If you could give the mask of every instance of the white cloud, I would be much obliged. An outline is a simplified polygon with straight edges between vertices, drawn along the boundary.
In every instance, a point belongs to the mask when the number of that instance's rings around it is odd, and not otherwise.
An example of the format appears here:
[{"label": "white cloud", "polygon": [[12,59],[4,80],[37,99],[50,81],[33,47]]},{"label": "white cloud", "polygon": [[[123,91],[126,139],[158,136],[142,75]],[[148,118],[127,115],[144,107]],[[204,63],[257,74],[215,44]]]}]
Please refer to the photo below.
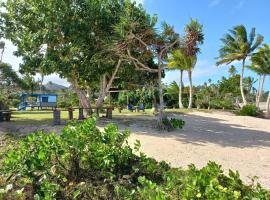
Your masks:
[{"label": "white cloud", "polygon": [[[65,86],[69,86],[69,84],[66,79],[60,78],[58,74],[51,74],[51,75],[44,77],[44,84],[48,83],[50,81],[57,84]],[[39,79],[40,79],[40,76],[38,75],[34,78]]]},{"label": "white cloud", "polygon": [[[224,66],[217,67],[217,66],[208,60],[198,60],[196,65],[193,71],[193,81],[195,85],[201,84],[209,79],[209,78],[221,76],[225,76],[227,75],[228,67]],[[168,83],[168,84],[174,81],[176,81],[178,84],[180,77],[180,73],[176,71],[168,71],[170,72],[166,72],[166,76],[164,80],[164,83]],[[184,74],[183,81],[185,85],[188,85],[188,77],[186,71]]]},{"label": "white cloud", "polygon": [[244,5],[245,2],[242,0],[240,1],[239,1],[235,8],[237,9],[241,9]]},{"label": "white cloud", "polygon": [[219,5],[221,1],[222,0],[214,0],[210,1],[211,2],[207,5],[210,7],[214,7]]}]

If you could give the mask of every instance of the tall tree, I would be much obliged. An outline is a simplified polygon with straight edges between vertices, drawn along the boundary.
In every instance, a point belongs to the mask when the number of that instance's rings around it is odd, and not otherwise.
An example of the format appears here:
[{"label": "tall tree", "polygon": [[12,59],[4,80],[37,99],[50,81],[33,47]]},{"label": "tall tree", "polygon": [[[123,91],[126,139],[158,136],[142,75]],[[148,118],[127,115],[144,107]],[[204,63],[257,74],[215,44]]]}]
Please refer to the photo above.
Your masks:
[{"label": "tall tree", "polygon": [[[257,94],[256,102],[256,106],[259,107],[260,99],[262,95],[263,91],[264,83],[266,76],[270,75],[270,49],[268,45],[266,44],[263,45],[263,46],[259,48],[257,53],[255,53],[251,58],[251,62],[252,60],[251,66],[249,66],[250,69],[254,71],[261,77],[262,81],[259,81],[259,86]],[[266,109],[268,113],[269,111],[270,97],[270,93],[267,102],[267,104]]]},{"label": "tall tree", "polygon": [[254,28],[253,27],[249,35],[248,34],[246,29],[244,25],[239,25],[237,26],[236,26],[227,33],[221,40],[223,44],[223,45],[219,51],[220,56],[219,54],[217,65],[225,64],[229,64],[234,61],[242,61],[242,67],[240,81],[240,88],[243,104],[246,105],[247,103],[244,92],[243,86],[243,82],[245,66],[246,59],[251,56],[252,56],[253,52],[260,46],[263,40],[263,36],[259,35],[256,36],[256,29]]},{"label": "tall tree", "polygon": [[[133,13],[128,10],[125,16],[119,24],[115,28],[118,33],[120,38],[122,38],[122,41],[117,41],[118,43],[117,47],[113,49],[122,59],[129,62],[133,64],[137,70],[141,71],[145,71],[147,73],[158,73],[159,102],[160,104],[158,122],[158,127],[162,129],[166,129],[165,125],[163,121],[166,116],[164,114],[163,86],[161,81],[163,76],[165,67],[166,67],[165,62],[168,57],[168,53],[175,49],[179,44],[179,36],[172,27],[165,23],[162,24],[162,28],[159,33],[155,27],[157,20],[156,16],[144,18],[140,16],[134,19]],[[154,62],[156,62],[157,68],[152,68]]]},{"label": "tall tree", "polygon": [[57,73],[68,80],[73,88],[80,97],[81,103],[85,108],[89,108],[90,105],[86,95],[85,85],[93,83],[94,81],[98,82],[101,75],[105,73],[111,74],[118,62],[117,58],[113,59],[95,59],[100,57],[94,56],[104,50],[104,44],[108,44],[112,40],[113,32],[113,26],[119,18],[119,14],[126,4],[122,1],[115,1],[103,0],[91,1],[85,0],[79,1],[73,0],[69,1],[61,0],[57,1],[45,0],[37,1],[31,0],[27,0],[23,2],[14,0],[8,0],[5,5],[6,11],[1,14],[5,25],[3,26],[5,37],[11,40],[18,48],[16,55],[22,56],[24,63],[20,66],[24,71],[37,72],[43,67],[45,74]]},{"label": "tall tree", "polygon": [[195,57],[189,57],[184,54],[183,49],[177,49],[177,50],[173,52],[171,56],[168,60],[168,69],[179,70],[180,70],[179,90],[179,107],[180,109],[183,108],[182,99],[183,79],[183,73],[184,71],[188,71],[190,68],[190,66],[194,66],[195,61]]},{"label": "tall tree", "polygon": [[186,25],[185,29],[184,46],[183,45],[184,52],[187,57],[190,57],[191,60],[193,60],[188,70],[188,76],[190,84],[189,95],[189,103],[188,108],[191,109],[192,107],[193,94],[192,89],[193,89],[192,78],[192,73],[196,63],[197,59],[197,54],[200,52],[199,45],[203,44],[204,40],[203,27],[197,20],[191,19],[191,21]]}]

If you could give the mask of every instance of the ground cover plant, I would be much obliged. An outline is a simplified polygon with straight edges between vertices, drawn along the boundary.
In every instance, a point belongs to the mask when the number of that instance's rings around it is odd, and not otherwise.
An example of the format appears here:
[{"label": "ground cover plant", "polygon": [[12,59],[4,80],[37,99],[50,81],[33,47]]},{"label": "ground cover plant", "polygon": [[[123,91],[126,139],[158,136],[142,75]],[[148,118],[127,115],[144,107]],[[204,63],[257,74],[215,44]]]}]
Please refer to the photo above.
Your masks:
[{"label": "ground cover plant", "polygon": [[260,115],[261,114],[263,113],[258,109],[260,108],[255,107],[257,106],[253,104],[249,104],[244,106],[241,109],[235,113],[238,115],[243,116],[251,116],[255,117]]},{"label": "ground cover plant", "polygon": [[42,132],[31,134],[22,140],[13,149],[6,152],[1,156],[0,185],[0,199],[162,199],[266,199],[270,199],[270,193],[258,184],[254,184],[250,186],[246,185],[241,181],[237,172],[230,171],[228,176],[223,173],[220,166],[215,163],[211,162],[205,167],[200,170],[196,169],[194,165],[190,165],[188,169],[184,170],[180,168],[171,168],[166,162],[159,162],[147,156],[139,151],[140,145],[139,140],[135,143],[133,148],[128,144],[127,139],[129,135],[128,131],[120,132],[116,125],[110,124],[102,131],[97,128],[95,119],[89,119],[81,123],[73,122],[64,128],[60,136],[54,133],[47,134]]}]

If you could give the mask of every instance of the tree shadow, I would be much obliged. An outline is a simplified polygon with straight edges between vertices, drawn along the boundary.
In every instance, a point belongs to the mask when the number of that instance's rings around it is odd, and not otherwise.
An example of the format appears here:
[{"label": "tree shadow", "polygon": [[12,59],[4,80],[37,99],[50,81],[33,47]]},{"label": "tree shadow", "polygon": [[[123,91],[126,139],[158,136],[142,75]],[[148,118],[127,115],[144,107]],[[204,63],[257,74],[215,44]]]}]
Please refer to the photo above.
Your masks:
[{"label": "tree shadow", "polygon": [[[165,138],[171,137],[183,143],[191,143],[195,145],[205,146],[210,143],[216,144],[225,147],[249,148],[254,147],[270,147],[270,132],[265,131],[253,130],[252,129],[242,125],[229,123],[225,120],[208,117],[204,117],[190,114],[182,115],[177,115],[173,116],[183,119],[186,123],[185,127],[181,130],[177,130],[170,132],[161,132],[151,128],[153,123],[153,119],[149,118],[140,119],[140,117],[134,117],[130,119],[132,125],[128,127],[131,131],[137,134],[144,135],[149,135],[158,137]],[[123,122],[123,118],[118,118],[113,121],[121,125],[121,119]],[[125,120],[127,121],[130,117],[126,117]]]}]

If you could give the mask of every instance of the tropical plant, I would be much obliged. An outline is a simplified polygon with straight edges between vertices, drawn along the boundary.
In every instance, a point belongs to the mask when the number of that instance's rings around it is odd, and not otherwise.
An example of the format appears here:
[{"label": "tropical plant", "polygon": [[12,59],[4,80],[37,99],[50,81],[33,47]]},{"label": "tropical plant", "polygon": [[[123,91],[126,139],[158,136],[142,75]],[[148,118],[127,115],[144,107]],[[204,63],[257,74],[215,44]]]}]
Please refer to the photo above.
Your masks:
[{"label": "tropical plant", "polygon": [[185,30],[185,34],[183,48],[184,54],[191,59],[192,62],[190,62],[191,64],[189,67],[188,72],[188,76],[190,84],[189,95],[189,103],[188,108],[191,109],[192,107],[192,100],[193,96],[192,87],[193,89],[192,82],[192,73],[196,63],[197,59],[197,55],[200,51],[199,47],[197,46],[203,44],[204,40],[203,27],[197,20],[191,19],[190,23],[186,25]]},{"label": "tropical plant", "polygon": [[247,103],[244,92],[243,86],[243,82],[245,66],[246,59],[251,56],[252,56],[253,52],[260,46],[263,40],[263,36],[259,35],[256,36],[256,29],[254,28],[253,27],[249,35],[248,34],[246,29],[244,25],[239,25],[237,26],[236,26],[227,33],[221,40],[223,44],[223,45],[219,51],[219,55],[217,65],[225,64],[229,64],[233,62],[234,61],[242,61],[242,67],[240,79],[240,88],[243,104],[246,105]]},{"label": "tropical plant", "polygon": [[233,65],[232,64],[228,71],[231,77],[237,74],[237,71],[235,66]]},{"label": "tropical plant", "polygon": [[189,57],[185,55],[182,49],[178,49],[173,52],[171,56],[168,60],[168,69],[176,70],[180,70],[180,74],[179,87],[179,95],[178,93],[179,99],[179,107],[180,109],[183,108],[182,98],[183,80],[183,72],[190,69],[190,66],[194,66],[195,61],[194,57]]},{"label": "tropical plant", "polygon": [[[259,199],[266,200],[270,198],[270,193],[255,182],[251,185],[245,185],[242,181],[238,172],[229,171],[228,176],[223,172],[220,165],[210,161],[206,166],[201,169],[197,169],[194,165],[190,165],[187,170],[180,168],[173,168],[164,161],[159,162],[152,158],[148,158],[144,153],[140,152],[140,142],[136,141],[132,149],[128,142],[129,131],[120,132],[116,125],[109,124],[101,132],[96,126],[96,121],[92,118],[79,123],[72,122],[63,129],[61,134],[37,132],[29,135],[16,143],[4,153],[0,160],[0,199],[7,199],[11,200],[24,199],[59,199],[63,200],[70,199],[117,199],[121,200],[130,199],[134,200],[149,199],[161,200],[190,199],[219,199],[223,200],[230,199],[238,200],[243,199]],[[183,121],[173,119],[174,123],[181,129]]]},{"label": "tropical plant", "polygon": [[[257,93],[256,98],[256,106],[259,107],[260,99],[262,95],[263,91],[264,84],[266,76],[270,75],[270,49],[268,45],[266,44],[263,45],[263,46],[259,48],[257,53],[254,54],[251,58],[252,63],[251,66],[248,67],[259,75],[259,81]],[[267,102],[267,106],[266,109],[268,113],[269,111],[269,101],[270,95]]]},{"label": "tropical plant", "polygon": [[236,114],[242,116],[251,116],[255,117],[261,114],[260,110],[258,109],[256,105],[252,104],[248,104],[244,106],[238,111],[236,111]]}]

